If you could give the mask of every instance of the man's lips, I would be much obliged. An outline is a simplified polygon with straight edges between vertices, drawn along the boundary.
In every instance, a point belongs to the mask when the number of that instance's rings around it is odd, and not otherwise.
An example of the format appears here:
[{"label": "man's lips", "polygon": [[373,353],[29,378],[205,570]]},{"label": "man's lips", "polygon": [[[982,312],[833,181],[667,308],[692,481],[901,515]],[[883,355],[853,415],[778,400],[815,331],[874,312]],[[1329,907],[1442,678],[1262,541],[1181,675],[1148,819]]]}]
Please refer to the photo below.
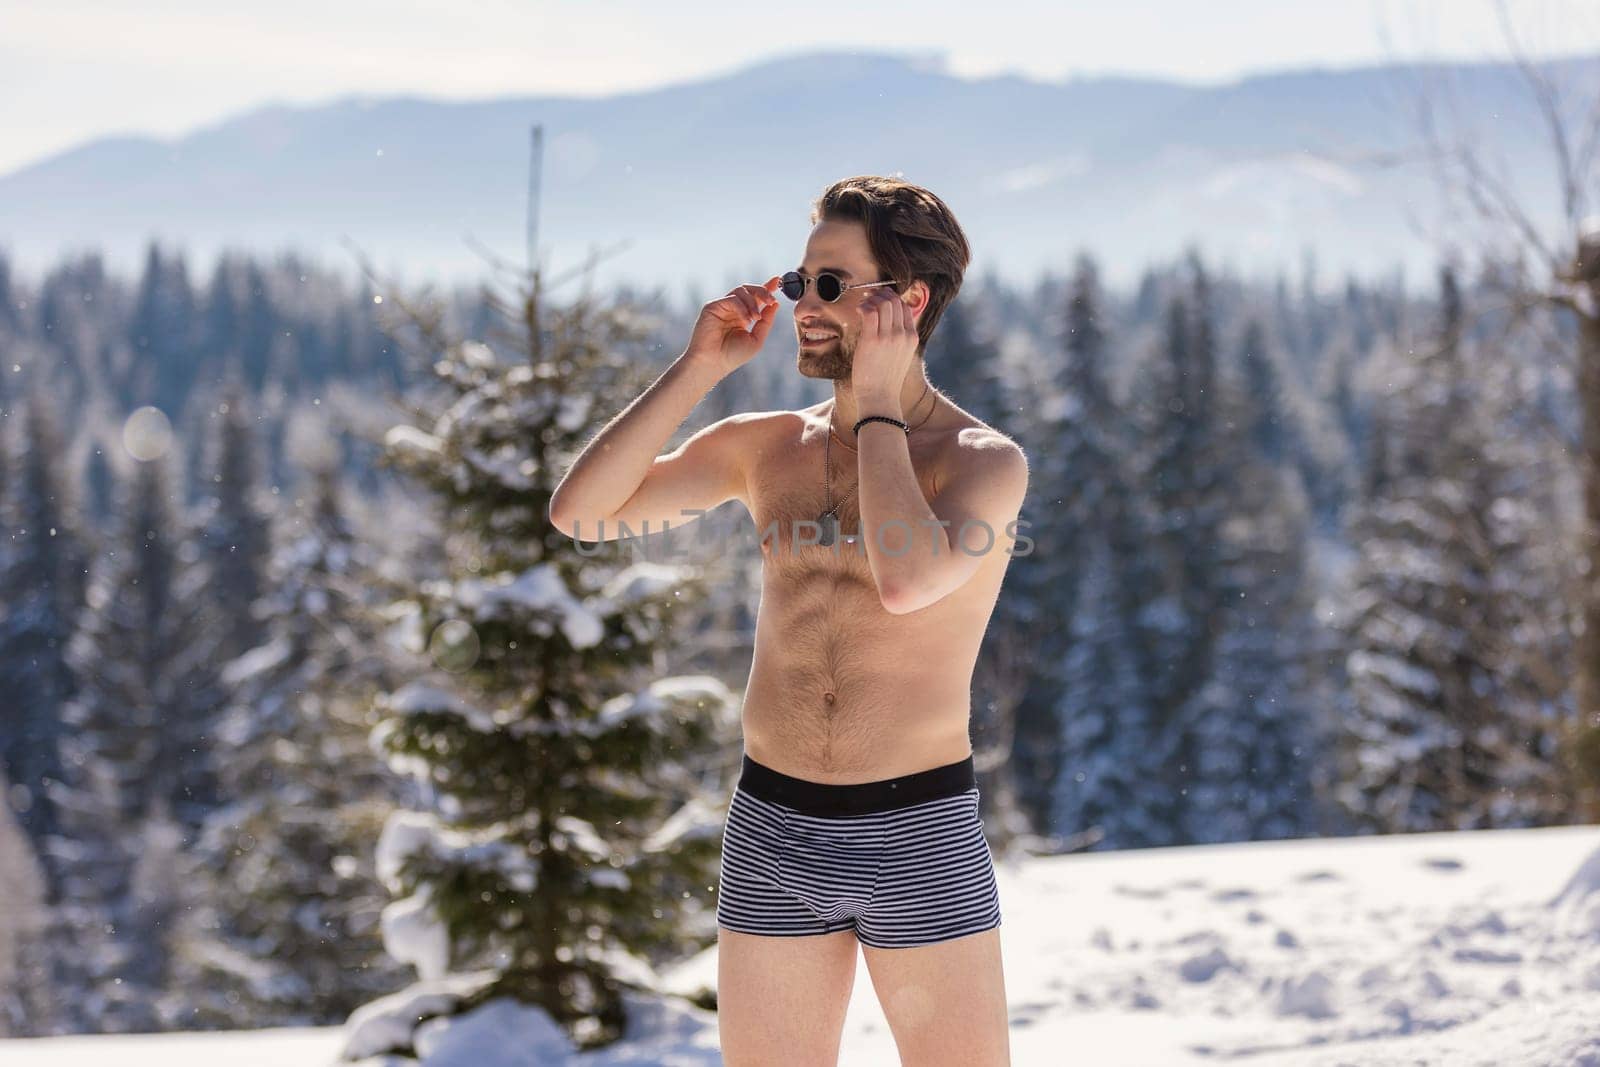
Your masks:
[{"label": "man's lips", "polygon": [[799,342],[802,347],[826,344],[838,339],[838,334],[830,334],[818,340],[808,340],[804,333],[799,336]]}]

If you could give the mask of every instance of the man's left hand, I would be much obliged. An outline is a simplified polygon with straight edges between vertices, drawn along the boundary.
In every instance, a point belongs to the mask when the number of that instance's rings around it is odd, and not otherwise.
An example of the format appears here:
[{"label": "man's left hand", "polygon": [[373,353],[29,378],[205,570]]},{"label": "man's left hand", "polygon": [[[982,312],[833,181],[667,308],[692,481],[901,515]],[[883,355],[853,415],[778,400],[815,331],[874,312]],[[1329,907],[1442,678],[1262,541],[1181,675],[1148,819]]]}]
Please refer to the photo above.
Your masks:
[{"label": "man's left hand", "polygon": [[[858,307],[860,325],[852,367],[852,385],[858,409],[864,399],[879,406],[862,414],[887,414],[898,418],[901,389],[916,353],[919,340],[914,313],[904,297],[888,286],[869,291]],[[884,403],[896,410],[878,410]]]}]

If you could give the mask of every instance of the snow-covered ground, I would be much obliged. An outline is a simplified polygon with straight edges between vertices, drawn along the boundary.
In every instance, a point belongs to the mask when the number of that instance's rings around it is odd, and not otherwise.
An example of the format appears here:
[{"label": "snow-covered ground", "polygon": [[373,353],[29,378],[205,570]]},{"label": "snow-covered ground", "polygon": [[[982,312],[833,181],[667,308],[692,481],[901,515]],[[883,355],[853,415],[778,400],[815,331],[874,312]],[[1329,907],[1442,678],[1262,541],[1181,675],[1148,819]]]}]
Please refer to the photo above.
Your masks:
[{"label": "snow-covered ground", "polygon": [[[998,864],[1013,1061],[1016,1065],[1175,1065],[1236,1062],[1311,1067],[1445,1064],[1514,1067],[1600,1067],[1600,826],[1204,846],[1005,860]],[[329,1028],[216,1034],[65,1038],[0,1042],[2,1067],[116,1064],[120,1067],[297,1067],[334,1063],[349,1031]],[[429,1067],[566,1064],[541,1015],[500,1002],[428,1033]],[[638,1024],[631,1040],[575,1062],[601,1067],[717,1065],[715,1017],[672,1000],[635,1003]],[[881,1067],[899,1062],[863,960],[858,967],[840,1062],[843,1067]],[[690,988],[715,981],[715,948],[662,975],[666,988]],[[414,1061],[372,1056],[365,1067],[394,1067]]]}]

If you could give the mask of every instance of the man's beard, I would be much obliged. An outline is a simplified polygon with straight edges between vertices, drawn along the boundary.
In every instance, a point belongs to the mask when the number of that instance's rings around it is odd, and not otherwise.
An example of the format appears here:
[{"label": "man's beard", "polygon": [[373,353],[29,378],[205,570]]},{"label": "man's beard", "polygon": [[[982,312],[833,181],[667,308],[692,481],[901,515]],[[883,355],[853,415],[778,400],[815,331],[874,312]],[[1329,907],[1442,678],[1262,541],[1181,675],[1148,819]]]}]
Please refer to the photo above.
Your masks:
[{"label": "man's beard", "polygon": [[819,346],[813,349],[803,348],[797,352],[797,366],[803,376],[833,380],[850,380],[853,363],[854,343],[847,348],[845,340],[842,336],[824,346]]}]

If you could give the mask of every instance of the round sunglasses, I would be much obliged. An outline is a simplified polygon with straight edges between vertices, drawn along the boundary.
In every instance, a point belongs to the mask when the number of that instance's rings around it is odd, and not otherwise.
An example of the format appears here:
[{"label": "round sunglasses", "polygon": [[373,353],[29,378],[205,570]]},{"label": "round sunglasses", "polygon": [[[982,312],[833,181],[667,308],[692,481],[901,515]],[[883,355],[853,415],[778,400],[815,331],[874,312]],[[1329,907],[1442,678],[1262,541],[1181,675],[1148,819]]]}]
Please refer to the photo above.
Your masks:
[{"label": "round sunglasses", "polygon": [[847,290],[897,284],[893,280],[850,285],[843,282],[838,276],[826,271],[821,272],[814,279],[795,271],[790,271],[781,277],[781,292],[794,303],[802,299],[809,283],[814,282],[818,297],[826,303],[836,302]]}]

